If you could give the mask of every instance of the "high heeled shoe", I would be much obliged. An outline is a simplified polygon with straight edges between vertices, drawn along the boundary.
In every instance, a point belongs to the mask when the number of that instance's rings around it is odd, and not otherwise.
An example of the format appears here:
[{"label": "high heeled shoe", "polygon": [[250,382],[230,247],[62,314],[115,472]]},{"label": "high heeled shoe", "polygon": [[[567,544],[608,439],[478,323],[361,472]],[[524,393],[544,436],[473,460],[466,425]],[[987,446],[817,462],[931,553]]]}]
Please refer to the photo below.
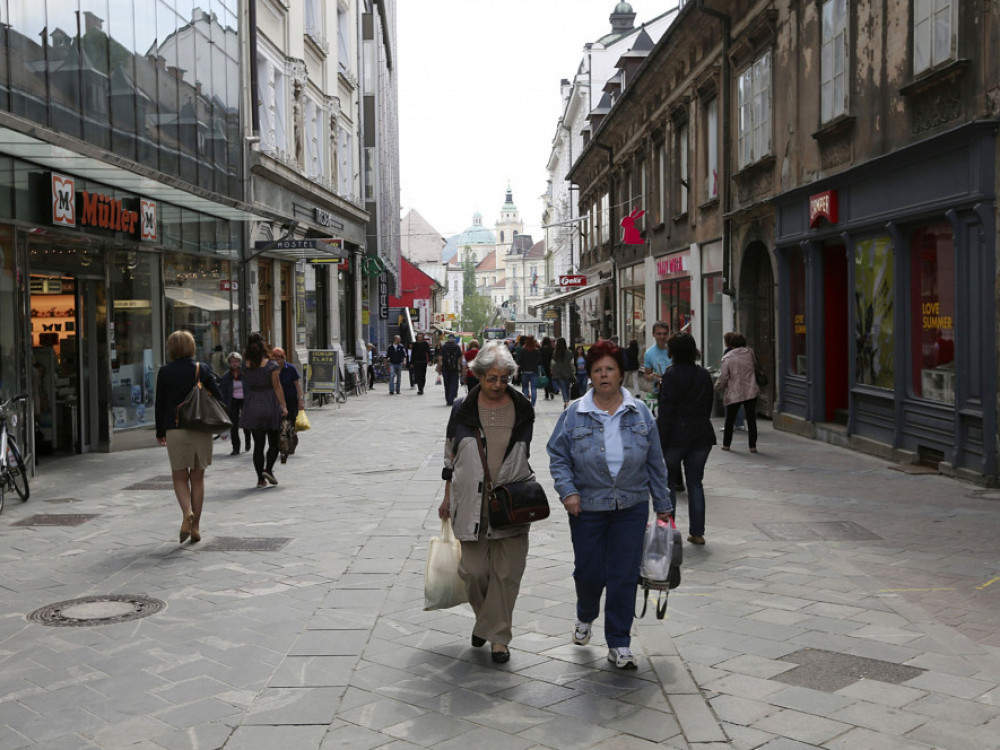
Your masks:
[{"label": "high heeled shoe", "polygon": [[185,514],[179,533],[179,541],[182,543],[187,540],[191,533],[194,523],[194,513]]}]

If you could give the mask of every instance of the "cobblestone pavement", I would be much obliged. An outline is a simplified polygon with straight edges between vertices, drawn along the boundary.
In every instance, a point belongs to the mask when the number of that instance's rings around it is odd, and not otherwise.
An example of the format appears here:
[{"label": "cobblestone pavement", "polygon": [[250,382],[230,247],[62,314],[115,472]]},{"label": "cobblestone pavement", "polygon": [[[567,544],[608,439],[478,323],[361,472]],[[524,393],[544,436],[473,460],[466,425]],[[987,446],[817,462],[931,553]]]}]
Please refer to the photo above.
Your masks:
[{"label": "cobblestone pavement", "polygon": [[[314,429],[302,436],[298,454],[276,468],[279,487],[257,491],[249,454],[230,457],[228,443],[219,443],[209,475],[202,543],[177,545],[179,517],[162,448],[43,462],[26,505],[9,496],[0,525],[0,749],[182,749],[479,748],[489,749],[794,748],[1000,748],[1000,494],[953,480],[890,470],[886,462],[762,427],[759,455],[750,455],[739,432],[732,453],[713,452],[709,460],[707,546],[685,546],[684,584],[671,595],[667,620],[638,620],[632,645],[641,657],[637,672],[620,673],[607,662],[601,627],[587,648],[568,644],[575,612],[568,526],[560,511],[536,527],[517,611],[509,665],[492,665],[487,649],[470,649],[471,610],[422,611],[423,570],[428,539],[438,533],[439,476],[446,410],[440,386],[389,397],[383,385],[373,393],[309,412]],[[167,606],[146,618],[88,627],[48,627],[26,619],[39,608],[78,598],[114,594],[153,597]],[[541,400],[532,463],[550,486],[544,444],[562,405]],[[114,602],[53,610],[66,616],[125,615],[133,605]],[[686,530],[683,495],[677,516]]]}]

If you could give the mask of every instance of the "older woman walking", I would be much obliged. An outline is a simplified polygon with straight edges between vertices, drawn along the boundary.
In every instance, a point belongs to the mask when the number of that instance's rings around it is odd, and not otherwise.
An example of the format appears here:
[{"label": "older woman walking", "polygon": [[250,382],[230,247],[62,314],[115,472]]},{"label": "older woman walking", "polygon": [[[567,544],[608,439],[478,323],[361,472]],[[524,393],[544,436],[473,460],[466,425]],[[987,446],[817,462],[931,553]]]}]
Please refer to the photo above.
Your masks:
[{"label": "older woman walking", "polygon": [[470,365],[479,382],[467,397],[454,402],[447,428],[442,478],[445,482],[444,499],[438,510],[440,519],[451,518],[456,538],[461,541],[462,551],[459,575],[465,583],[469,600],[476,617],[471,640],[475,648],[490,642],[493,663],[505,663],[510,660],[509,643],[512,637],[512,616],[526,562],[529,524],[497,529],[490,526],[485,495],[484,469],[476,437],[484,442],[486,461],[492,480],[498,484],[530,480],[534,475],[528,462],[535,414],[529,400],[509,385],[518,368],[513,357],[502,343],[489,342],[483,347]]},{"label": "older woman walking", "polygon": [[591,640],[591,628],[600,611],[600,598],[604,592],[605,638],[609,650],[607,659],[621,669],[634,669],[638,665],[630,647],[630,633],[633,620],[644,533],[648,521],[650,496],[659,519],[666,520],[673,510],[666,486],[666,474],[656,423],[648,408],[624,387],[624,351],[611,341],[598,341],[586,353],[586,369],[592,387],[562,413],[547,444],[553,483],[568,514],[574,553],[574,576],[577,599],[577,620],[571,642],[584,646]]},{"label": "older woman walking", "polygon": [[733,428],[739,409],[743,407],[747,426],[749,451],[757,454],[756,401],[760,393],[756,380],[756,360],[753,351],[748,347],[744,334],[734,333],[731,342],[733,348],[722,357],[720,375],[715,387],[722,391],[726,412],[722,450],[729,451],[732,442]]},{"label": "older woman walking", "polygon": [[[273,473],[273,466],[278,457],[281,420],[288,412],[280,379],[280,367],[272,357],[272,351],[258,331],[250,334],[244,354],[244,381],[245,401],[240,423],[241,428],[250,430],[254,444],[253,462],[258,478],[256,488],[278,485],[278,481]],[[265,456],[265,439],[267,447]]]},{"label": "older woman walking", "polygon": [[167,448],[171,469],[174,492],[183,516],[179,537],[181,544],[189,538],[194,542],[201,541],[200,526],[204,497],[204,470],[212,463],[213,437],[210,433],[187,429],[180,425],[176,417],[177,410],[198,380],[217,398],[222,399],[222,394],[207,363],[199,363],[195,361],[196,344],[191,332],[181,330],[171,333],[166,342],[167,355],[171,362],[158,371],[155,399],[156,436],[158,444]]}]

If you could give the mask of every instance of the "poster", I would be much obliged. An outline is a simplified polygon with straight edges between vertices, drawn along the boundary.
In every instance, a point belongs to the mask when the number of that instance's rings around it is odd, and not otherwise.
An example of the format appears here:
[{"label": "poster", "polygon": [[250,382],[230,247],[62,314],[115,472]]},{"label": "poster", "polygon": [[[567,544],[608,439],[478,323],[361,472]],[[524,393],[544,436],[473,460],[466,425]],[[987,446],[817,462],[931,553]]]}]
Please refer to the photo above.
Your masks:
[{"label": "poster", "polygon": [[336,381],[338,370],[338,352],[334,350],[308,350],[308,355],[306,371],[306,391],[310,393],[333,393],[336,389]]}]

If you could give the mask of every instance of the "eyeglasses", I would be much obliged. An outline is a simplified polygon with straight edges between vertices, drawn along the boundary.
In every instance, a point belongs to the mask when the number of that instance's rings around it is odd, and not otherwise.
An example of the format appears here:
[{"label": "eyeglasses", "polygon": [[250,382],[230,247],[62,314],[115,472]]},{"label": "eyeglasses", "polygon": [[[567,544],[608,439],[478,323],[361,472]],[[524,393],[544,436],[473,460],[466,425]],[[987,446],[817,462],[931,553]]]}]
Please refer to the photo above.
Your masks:
[{"label": "eyeglasses", "polygon": [[486,382],[490,384],[496,384],[498,381],[503,384],[506,385],[510,383],[511,379],[509,376],[505,376],[487,375],[485,378]]}]

